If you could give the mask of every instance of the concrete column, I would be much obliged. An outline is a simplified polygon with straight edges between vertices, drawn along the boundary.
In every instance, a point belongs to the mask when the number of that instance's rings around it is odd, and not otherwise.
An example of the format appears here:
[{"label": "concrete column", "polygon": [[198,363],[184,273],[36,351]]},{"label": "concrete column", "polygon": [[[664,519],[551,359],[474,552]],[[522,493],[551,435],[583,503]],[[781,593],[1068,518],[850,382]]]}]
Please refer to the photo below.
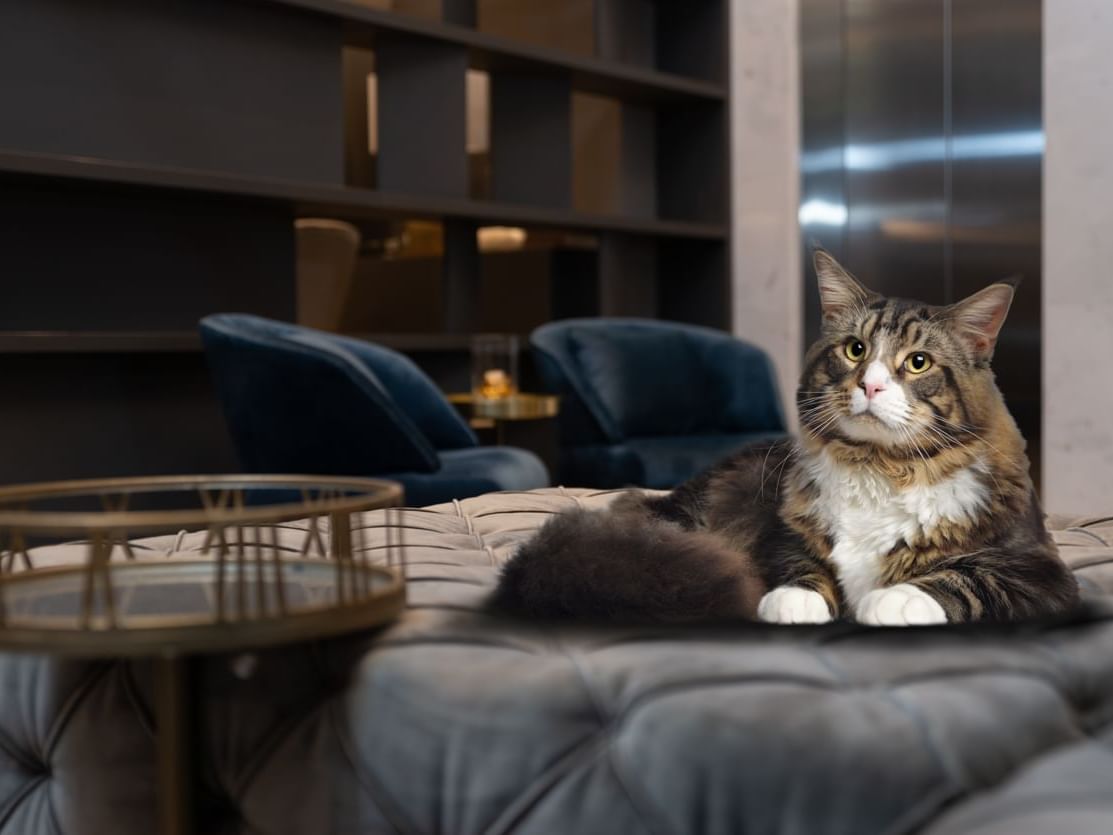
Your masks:
[{"label": "concrete column", "polygon": [[1108,36],[1113,30],[1113,4],[1105,0],[1044,0],[1044,112],[1046,147],[1044,164],[1043,397],[1043,498],[1048,511],[1087,514],[1109,513],[1113,506],[1113,240],[1110,196],[1113,192],[1113,159],[1108,138],[1113,131],[1113,57]]},{"label": "concrete column", "polygon": [[802,316],[801,249],[798,226],[800,129],[798,8],[795,0],[734,0],[730,2],[731,74],[731,198],[733,202],[734,248],[732,254],[733,330],[736,335],[767,350],[776,365],[786,414],[795,427],[794,396],[802,359]]}]

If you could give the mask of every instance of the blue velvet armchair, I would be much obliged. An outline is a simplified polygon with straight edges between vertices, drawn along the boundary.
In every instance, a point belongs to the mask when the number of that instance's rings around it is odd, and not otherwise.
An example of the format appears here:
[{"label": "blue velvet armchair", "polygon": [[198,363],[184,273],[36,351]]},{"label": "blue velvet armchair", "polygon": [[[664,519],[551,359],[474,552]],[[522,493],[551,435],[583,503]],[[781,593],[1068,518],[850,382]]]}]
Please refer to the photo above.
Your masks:
[{"label": "blue velvet armchair", "polygon": [[249,315],[220,314],[206,317],[199,326],[213,377],[242,466],[247,472],[280,472],[387,477],[403,484],[408,504],[420,506],[501,490],[526,490],[549,485],[549,476],[541,460],[528,451],[510,447],[479,447],[475,434],[424,373],[405,356],[369,343]]},{"label": "blue velvet armchair", "polygon": [[716,330],[653,320],[596,318],[558,321],[535,329],[530,339],[536,366],[545,388],[561,396],[561,482],[570,485],[609,488],[630,485],[669,489],[748,443],[786,433],[772,366],[764,351]]}]

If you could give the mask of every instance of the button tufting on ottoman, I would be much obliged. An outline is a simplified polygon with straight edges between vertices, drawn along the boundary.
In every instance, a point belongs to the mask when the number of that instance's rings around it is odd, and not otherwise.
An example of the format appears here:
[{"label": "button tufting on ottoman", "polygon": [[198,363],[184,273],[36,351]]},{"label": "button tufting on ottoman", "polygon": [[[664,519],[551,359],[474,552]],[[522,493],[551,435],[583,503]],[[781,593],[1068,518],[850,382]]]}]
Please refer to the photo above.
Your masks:
[{"label": "button tufting on ottoman", "polygon": [[[481,610],[502,562],[551,514],[576,506],[604,508],[618,492],[555,489],[490,495],[395,514],[406,544],[409,611],[382,633],[262,652],[254,674],[245,682],[224,657],[204,664],[205,730],[200,745],[210,796],[201,800],[210,832],[295,833],[601,833],[734,833],[1029,832],[1109,833],[1113,826],[1113,519],[1052,519],[1056,540],[1086,590],[1086,609],[1067,623],[891,630],[842,623],[823,627],[780,627],[760,624],[677,629],[562,627],[505,620]],[[149,672],[142,663],[92,664],[7,655],[0,666],[0,833],[147,833],[154,813]],[[366,546],[385,555],[387,514],[379,510],[364,517]],[[201,535],[144,541],[149,553],[198,549]],[[40,564],[73,559],[72,546],[36,552]],[[287,532],[292,544],[302,533],[296,523]]]}]

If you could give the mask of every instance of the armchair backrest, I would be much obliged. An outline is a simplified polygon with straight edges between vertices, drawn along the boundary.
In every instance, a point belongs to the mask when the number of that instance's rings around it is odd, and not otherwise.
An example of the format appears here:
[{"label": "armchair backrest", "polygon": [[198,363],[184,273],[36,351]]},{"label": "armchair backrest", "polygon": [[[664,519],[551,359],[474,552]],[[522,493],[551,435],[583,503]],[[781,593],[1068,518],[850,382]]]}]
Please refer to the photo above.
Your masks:
[{"label": "armchair backrest", "polygon": [[436,450],[450,450],[477,446],[478,439],[456,408],[450,404],[435,383],[412,361],[401,353],[363,340],[299,328],[296,339],[306,344],[330,345],[330,350],[347,352],[374,374],[405,414],[419,429]]},{"label": "armchair backrest", "polygon": [[[461,447],[475,444],[475,437],[423,373],[405,357],[366,343],[245,314],[219,314],[202,319],[200,330],[214,379],[242,465],[249,471],[281,471],[365,475],[399,472],[433,472],[440,468],[435,441]],[[442,403],[447,414],[438,409],[434,396]]]},{"label": "armchair backrest", "polygon": [[722,332],[696,326],[652,320],[619,318],[566,319],[545,325],[532,332],[530,339],[539,373],[546,388],[562,395],[562,432],[565,443],[619,443],[626,438],[721,433],[784,431],[784,421],[771,362],[762,350]]}]

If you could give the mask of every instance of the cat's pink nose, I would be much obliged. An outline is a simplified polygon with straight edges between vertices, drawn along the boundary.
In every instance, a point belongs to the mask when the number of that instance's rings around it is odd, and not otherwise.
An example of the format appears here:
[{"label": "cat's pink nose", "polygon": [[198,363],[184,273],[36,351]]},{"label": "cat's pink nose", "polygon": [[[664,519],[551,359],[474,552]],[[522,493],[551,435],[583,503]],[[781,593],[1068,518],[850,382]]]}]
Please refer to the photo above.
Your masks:
[{"label": "cat's pink nose", "polygon": [[886,387],[884,384],[876,382],[871,382],[863,381],[862,386],[866,394],[867,400],[871,400],[880,392],[884,391]]}]

